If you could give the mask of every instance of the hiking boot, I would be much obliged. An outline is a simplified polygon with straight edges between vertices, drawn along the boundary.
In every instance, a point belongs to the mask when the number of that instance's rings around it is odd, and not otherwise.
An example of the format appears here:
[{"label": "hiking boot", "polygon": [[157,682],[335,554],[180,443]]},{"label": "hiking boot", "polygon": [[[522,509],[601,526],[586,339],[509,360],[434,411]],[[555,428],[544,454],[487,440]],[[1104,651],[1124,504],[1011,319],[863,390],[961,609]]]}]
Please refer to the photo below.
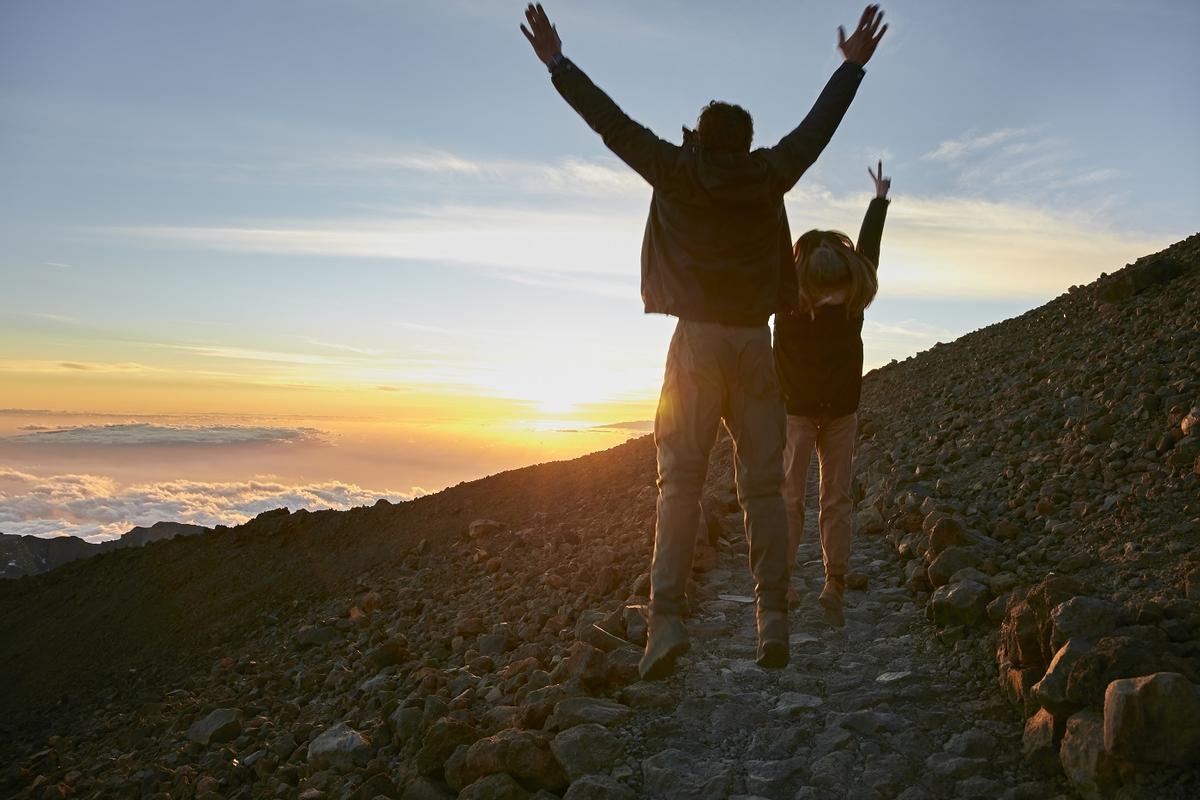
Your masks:
[{"label": "hiking boot", "polygon": [[819,601],[824,610],[824,616],[826,623],[834,627],[843,627],[845,623],[843,608],[843,597],[845,589],[845,580],[843,576],[832,575],[827,577]]},{"label": "hiking boot", "polygon": [[647,644],[639,665],[639,674],[643,680],[657,680],[668,676],[673,673],[676,659],[688,651],[689,647],[687,631],[681,617],[676,615],[658,614],[651,612],[648,625]]},{"label": "hiking boot", "polygon": [[788,620],[786,611],[759,609],[757,616],[758,649],[756,662],[759,666],[770,669],[778,669],[786,666],[790,660],[789,647]]}]

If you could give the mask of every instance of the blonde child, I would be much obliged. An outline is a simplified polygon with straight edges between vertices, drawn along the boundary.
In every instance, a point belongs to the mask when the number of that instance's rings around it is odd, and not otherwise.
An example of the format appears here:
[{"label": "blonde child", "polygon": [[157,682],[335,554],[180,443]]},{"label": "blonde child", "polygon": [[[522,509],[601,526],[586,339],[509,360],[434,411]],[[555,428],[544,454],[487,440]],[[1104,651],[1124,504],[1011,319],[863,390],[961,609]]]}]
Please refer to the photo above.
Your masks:
[{"label": "blonde child", "polygon": [[[775,316],[775,361],[787,407],[787,437],[783,494],[788,516],[789,538],[789,566],[794,565],[803,532],[805,487],[812,450],[816,449],[820,469],[819,524],[826,583],[819,598],[829,625],[844,626],[843,601],[846,571],[852,547],[853,529],[852,471],[863,360],[862,329],[863,313],[875,297],[878,287],[876,274],[881,239],[888,203],[889,178],[884,178],[881,160],[876,172],[868,168],[876,190],[861,226],[857,247],[843,232],[812,230],[797,239],[793,252],[799,287],[799,305],[795,312]],[[794,587],[789,587],[789,602],[798,602]]]}]

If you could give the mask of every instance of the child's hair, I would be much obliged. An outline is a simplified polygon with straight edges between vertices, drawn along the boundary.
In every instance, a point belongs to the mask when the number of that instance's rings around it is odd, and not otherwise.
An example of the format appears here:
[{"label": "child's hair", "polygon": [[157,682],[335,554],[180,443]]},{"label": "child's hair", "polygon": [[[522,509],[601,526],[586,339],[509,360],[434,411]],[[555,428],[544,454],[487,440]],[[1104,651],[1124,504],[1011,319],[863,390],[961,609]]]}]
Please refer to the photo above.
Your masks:
[{"label": "child's hair", "polygon": [[844,287],[849,289],[845,304],[848,318],[856,318],[871,304],[878,290],[877,269],[874,263],[856,250],[848,235],[838,231],[811,230],[798,239],[792,251],[800,289],[799,296],[801,312],[811,313],[817,298],[835,289]]}]

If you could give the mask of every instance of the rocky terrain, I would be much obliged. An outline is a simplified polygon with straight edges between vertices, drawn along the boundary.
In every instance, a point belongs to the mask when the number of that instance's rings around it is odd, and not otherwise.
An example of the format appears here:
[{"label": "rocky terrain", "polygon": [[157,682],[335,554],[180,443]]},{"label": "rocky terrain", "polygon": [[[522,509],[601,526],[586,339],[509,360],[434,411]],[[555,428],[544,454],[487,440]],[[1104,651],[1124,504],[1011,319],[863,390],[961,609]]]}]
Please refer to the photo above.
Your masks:
[{"label": "rocky terrain", "polygon": [[100,556],[34,577],[0,583],[0,790],[20,798],[613,798],[1176,798],[1200,796],[1200,553],[1200,237],[1195,237],[1023,315],[870,374],[866,380],[859,462],[859,529],[844,630],[827,629],[815,609],[821,573],[812,534],[793,578],[804,599],[793,620],[792,665],[771,673],[754,666],[751,590],[726,441],[714,454],[692,590],[694,648],[670,680],[649,685],[636,680],[654,512],[654,447],[648,436],[582,459],[515,470],[405,503],[336,512],[270,512],[236,528]]},{"label": "rocky terrain", "polygon": [[119,537],[108,541],[93,543],[74,536],[42,537],[0,533],[0,579],[9,579],[42,573],[74,561],[119,549],[144,546],[149,543],[206,532],[211,529],[202,526],[171,522],[158,522],[148,527],[138,526]]}]

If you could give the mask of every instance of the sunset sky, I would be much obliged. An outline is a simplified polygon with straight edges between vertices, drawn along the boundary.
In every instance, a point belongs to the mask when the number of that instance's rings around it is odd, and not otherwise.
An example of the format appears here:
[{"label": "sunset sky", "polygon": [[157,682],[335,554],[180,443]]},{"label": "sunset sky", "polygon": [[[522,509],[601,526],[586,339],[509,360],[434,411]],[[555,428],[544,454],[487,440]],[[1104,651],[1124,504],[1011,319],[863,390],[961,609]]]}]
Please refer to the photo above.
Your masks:
[{"label": "sunset sky", "polygon": [[[506,468],[610,446],[630,432],[593,427],[651,418],[673,320],[641,314],[637,263],[649,191],[563,103],[517,29],[523,5],[492,0],[215,2],[8,0],[0,7],[0,532],[105,536],[162,518],[229,522],[280,504],[341,507],[383,496],[400,498]],[[1194,2],[902,0],[884,5],[890,28],[834,141],[787,200],[793,231],[830,226],[856,233],[871,188],[865,167],[881,156],[894,188],[880,266],[881,292],[863,331],[869,368],[1013,315],[1192,233],[1200,219],[1199,4]],[[567,53],[632,116],[670,140],[713,98],[739,102],[754,114],[757,144],[770,145],[800,120],[837,64],[836,28],[858,20],[857,2],[564,2],[547,4]]]}]

